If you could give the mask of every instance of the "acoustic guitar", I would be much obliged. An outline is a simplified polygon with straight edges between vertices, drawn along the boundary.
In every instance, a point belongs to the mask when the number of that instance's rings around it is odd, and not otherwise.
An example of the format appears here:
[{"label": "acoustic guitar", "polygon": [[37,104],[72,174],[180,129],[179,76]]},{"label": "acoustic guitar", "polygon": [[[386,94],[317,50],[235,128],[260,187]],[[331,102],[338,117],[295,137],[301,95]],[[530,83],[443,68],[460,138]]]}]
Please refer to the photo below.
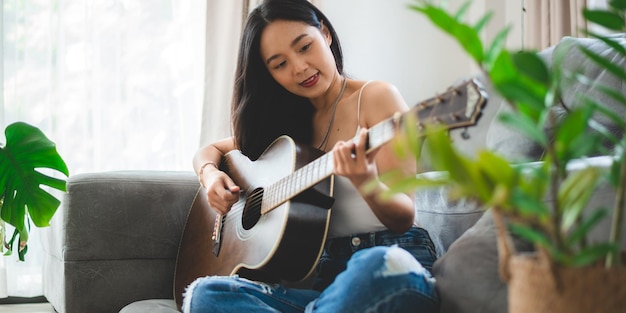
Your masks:
[{"label": "acoustic guitar", "polygon": [[[242,190],[237,201],[227,215],[222,216],[209,207],[205,190],[201,187],[193,201],[181,240],[176,263],[174,285],[174,297],[180,308],[185,288],[197,278],[212,275],[238,275],[249,279],[267,282],[298,281],[305,279],[312,273],[322,252],[329,224],[333,185],[333,152],[324,153],[309,146],[296,143],[289,136],[281,136],[272,143],[256,161],[251,161],[238,150],[231,151],[224,156],[220,168],[228,174]],[[449,89],[444,93],[420,103],[408,111],[383,121],[370,128],[368,135],[367,152],[371,151],[392,140],[405,120],[417,121],[418,124],[435,123],[449,129],[473,126],[478,121],[487,98],[483,88],[477,80],[469,80]]]}]

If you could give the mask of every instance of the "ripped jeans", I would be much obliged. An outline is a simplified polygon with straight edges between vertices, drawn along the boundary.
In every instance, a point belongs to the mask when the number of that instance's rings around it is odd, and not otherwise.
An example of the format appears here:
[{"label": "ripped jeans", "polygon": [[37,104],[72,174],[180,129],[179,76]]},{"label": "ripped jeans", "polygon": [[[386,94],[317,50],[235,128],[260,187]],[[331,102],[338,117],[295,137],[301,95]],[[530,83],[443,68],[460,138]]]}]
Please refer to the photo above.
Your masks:
[{"label": "ripped jeans", "polygon": [[251,281],[237,276],[225,277],[216,276],[200,278],[190,285],[184,298],[183,313],[210,312],[379,312],[439,312],[439,302],[434,279],[429,272],[436,258],[434,246],[426,230],[416,227],[403,234],[397,234],[387,231],[352,236],[328,240],[317,268],[318,276],[313,289],[300,289],[290,288],[277,284],[268,284]]}]

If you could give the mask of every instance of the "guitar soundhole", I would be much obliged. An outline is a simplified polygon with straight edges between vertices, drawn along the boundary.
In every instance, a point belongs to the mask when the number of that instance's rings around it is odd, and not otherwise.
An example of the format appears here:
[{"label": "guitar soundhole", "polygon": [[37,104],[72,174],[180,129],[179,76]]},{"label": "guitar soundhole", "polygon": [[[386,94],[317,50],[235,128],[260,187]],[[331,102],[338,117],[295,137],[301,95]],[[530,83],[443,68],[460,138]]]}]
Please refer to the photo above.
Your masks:
[{"label": "guitar soundhole", "polygon": [[261,207],[263,192],[263,188],[259,188],[254,190],[248,198],[246,202],[242,216],[242,224],[244,229],[248,230],[255,226],[259,220],[261,216]]}]

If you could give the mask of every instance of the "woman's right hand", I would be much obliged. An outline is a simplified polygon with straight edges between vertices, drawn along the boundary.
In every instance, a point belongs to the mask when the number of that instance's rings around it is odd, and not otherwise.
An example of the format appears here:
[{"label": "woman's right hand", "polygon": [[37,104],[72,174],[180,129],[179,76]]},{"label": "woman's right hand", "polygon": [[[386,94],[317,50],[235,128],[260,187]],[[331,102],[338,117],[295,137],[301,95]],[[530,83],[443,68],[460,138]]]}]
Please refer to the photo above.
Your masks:
[{"label": "woman's right hand", "polygon": [[209,206],[220,214],[223,215],[229,212],[233,204],[237,202],[239,198],[240,189],[225,172],[218,170],[214,170],[212,171],[208,171],[203,174],[203,180],[208,201]]}]

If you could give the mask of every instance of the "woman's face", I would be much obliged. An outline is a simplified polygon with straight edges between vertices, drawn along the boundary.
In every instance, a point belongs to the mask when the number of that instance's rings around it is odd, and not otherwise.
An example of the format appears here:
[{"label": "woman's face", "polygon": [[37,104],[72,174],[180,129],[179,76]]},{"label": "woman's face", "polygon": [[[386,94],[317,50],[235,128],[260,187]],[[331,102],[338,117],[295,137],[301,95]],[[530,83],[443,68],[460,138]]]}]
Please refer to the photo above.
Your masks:
[{"label": "woman's face", "polygon": [[322,97],[331,84],[338,76],[336,65],[330,46],[332,40],[330,34],[325,26],[319,29],[302,22],[280,20],[276,20],[267,25],[261,35],[260,45],[261,57],[272,77],[287,90],[297,95],[309,98]]}]

